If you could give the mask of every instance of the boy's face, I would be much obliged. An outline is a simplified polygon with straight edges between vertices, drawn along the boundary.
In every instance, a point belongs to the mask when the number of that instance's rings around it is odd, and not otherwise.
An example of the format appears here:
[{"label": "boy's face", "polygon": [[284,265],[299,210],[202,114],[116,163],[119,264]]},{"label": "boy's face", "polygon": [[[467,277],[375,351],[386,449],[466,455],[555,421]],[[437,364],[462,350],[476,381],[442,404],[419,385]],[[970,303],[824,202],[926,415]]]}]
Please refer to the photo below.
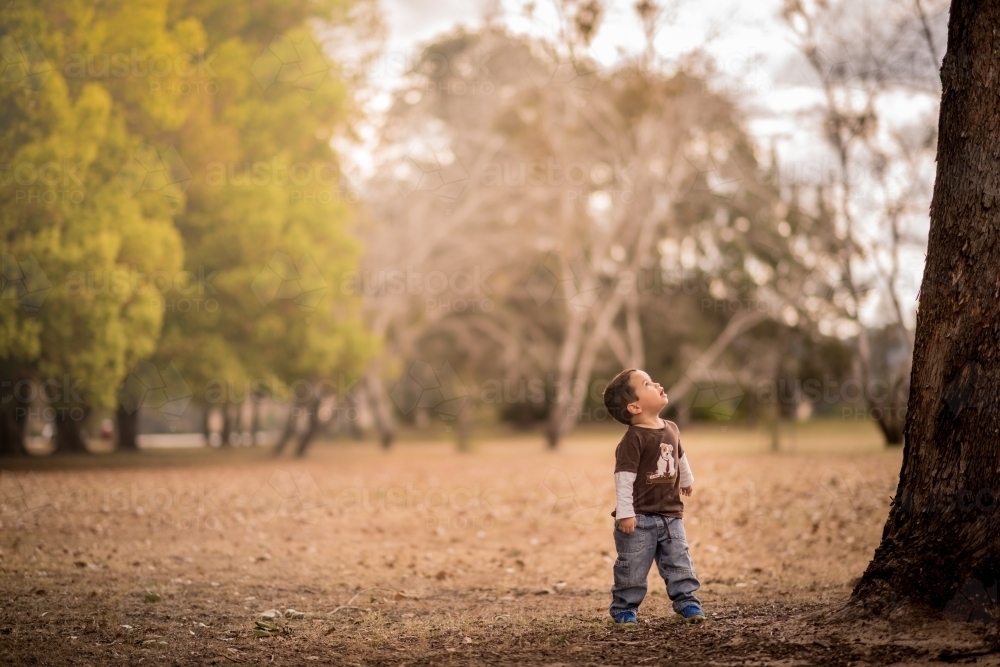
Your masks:
[{"label": "boy's face", "polygon": [[657,415],[667,405],[669,400],[665,391],[659,383],[653,382],[647,373],[643,371],[635,371],[630,377],[630,383],[638,399],[628,405],[629,412],[635,416],[643,413]]}]

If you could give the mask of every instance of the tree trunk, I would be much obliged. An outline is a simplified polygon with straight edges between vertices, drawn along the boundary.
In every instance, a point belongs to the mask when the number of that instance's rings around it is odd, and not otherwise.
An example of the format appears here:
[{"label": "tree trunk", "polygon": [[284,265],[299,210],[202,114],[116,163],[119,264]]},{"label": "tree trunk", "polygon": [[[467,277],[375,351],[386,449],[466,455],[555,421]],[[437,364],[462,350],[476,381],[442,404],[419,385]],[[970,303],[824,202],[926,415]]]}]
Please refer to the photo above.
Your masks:
[{"label": "tree trunk", "polygon": [[232,406],[233,414],[233,418],[231,430],[235,445],[239,446],[243,444],[242,437],[246,427],[244,411],[244,404],[242,403],[236,403]]},{"label": "tree trunk", "polygon": [[376,424],[380,437],[380,443],[383,449],[389,449],[395,438],[395,424],[392,416],[392,412],[387,393],[383,388],[379,369],[377,365],[373,364],[366,373],[367,393],[371,400]]},{"label": "tree trunk", "polygon": [[138,451],[137,439],[138,433],[138,423],[139,415],[138,411],[128,412],[123,406],[119,405],[116,415],[116,425],[118,440],[117,449],[125,451]]},{"label": "tree trunk", "polygon": [[260,408],[260,398],[254,395],[251,399],[251,416],[249,429],[250,433],[250,445],[254,445],[258,444],[258,440],[259,422],[260,418],[259,414]]},{"label": "tree trunk", "polygon": [[310,403],[308,409],[308,423],[305,432],[301,435],[296,452],[296,457],[303,457],[316,434],[319,428],[320,423],[319,416],[321,401],[317,395]]},{"label": "tree trunk", "polygon": [[[343,399],[343,404],[348,424],[348,428],[354,440],[361,441],[364,437],[364,432],[360,423],[360,413],[362,409],[361,400],[351,394]],[[352,410],[354,415],[352,418]]]},{"label": "tree trunk", "polygon": [[273,451],[273,456],[279,456],[283,451],[287,444],[295,434],[298,420],[298,403],[293,403],[290,409],[287,419],[285,428],[280,438]]},{"label": "tree trunk", "polygon": [[231,439],[233,431],[233,418],[231,406],[228,402],[222,402],[221,407],[222,422],[221,431],[221,447],[226,447],[231,446]]},{"label": "tree trunk", "polygon": [[454,423],[454,429],[456,441],[456,446],[458,451],[464,453],[472,451],[471,435],[471,412],[474,408],[469,405],[464,405],[457,414]]},{"label": "tree trunk", "polygon": [[1000,22],[1000,3],[953,0],[949,22],[948,49],[942,67],[943,92],[939,127],[938,166],[932,204],[928,249],[919,300],[902,469],[880,546],[852,595],[852,604],[882,615],[905,603],[942,609],[962,583],[974,576],[988,587],[997,577],[1000,560],[1000,514],[997,510],[1000,468],[996,437],[1000,431],[1000,245],[1000,80],[1000,44],[995,31]]},{"label": "tree trunk", "polygon": [[206,446],[211,446],[211,438],[212,434],[211,423],[211,416],[212,410],[210,405],[206,404],[204,407],[202,426]]},{"label": "tree trunk", "polygon": [[27,454],[24,444],[25,433],[27,424],[27,409],[18,404],[13,409],[0,410],[0,456],[22,456]]},{"label": "tree trunk", "polygon": [[84,442],[81,431],[83,420],[78,420],[71,418],[66,410],[56,409],[56,446],[54,453],[58,454],[81,453],[89,453]]},{"label": "tree trunk", "polygon": [[904,424],[902,418],[895,412],[900,408],[895,404],[890,404],[886,411],[877,421],[879,427],[882,432],[887,446],[898,446],[903,444],[903,432]]},{"label": "tree trunk", "polygon": [[[614,321],[624,306],[627,296],[634,293],[634,289],[623,289],[624,285],[617,285],[605,302],[599,301],[585,311],[581,311],[579,303],[573,305],[573,298],[598,287],[597,279],[591,270],[575,271],[567,263],[563,283],[569,308],[570,320],[560,353],[554,403],[551,410],[546,432],[548,449],[556,449],[561,439],[573,429],[577,422],[590,389],[591,375],[598,351],[605,342]],[[628,272],[635,277],[646,263],[655,230],[667,214],[670,201],[664,196],[657,196],[654,206],[645,217],[635,235],[633,254]],[[642,338],[640,322],[637,311],[633,317],[626,316],[631,346],[642,348]],[[631,355],[641,360],[644,356],[640,350],[633,349]],[[593,326],[588,329],[585,324],[592,315],[594,320]],[[565,279],[574,274],[581,284]]]}]

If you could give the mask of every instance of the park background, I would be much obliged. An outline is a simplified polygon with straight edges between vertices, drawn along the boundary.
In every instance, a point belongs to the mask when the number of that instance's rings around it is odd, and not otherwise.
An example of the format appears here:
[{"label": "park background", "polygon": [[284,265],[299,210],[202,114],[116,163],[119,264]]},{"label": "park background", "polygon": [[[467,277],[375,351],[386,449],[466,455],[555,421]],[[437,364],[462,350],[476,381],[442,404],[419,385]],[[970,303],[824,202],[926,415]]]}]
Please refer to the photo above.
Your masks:
[{"label": "park background", "polygon": [[[757,624],[846,596],[877,544],[898,476],[933,177],[947,4],[911,1],[760,4],[546,2],[423,7],[415,3],[149,0],[142,2],[11,2],[1,9],[0,338],[4,590],[13,607],[51,615],[38,629],[70,655],[81,637],[89,654],[122,658],[181,644],[188,661],[262,659],[275,645],[307,641],[285,658],[334,660],[315,645],[378,662],[388,655],[434,661],[478,646],[491,661],[577,650],[599,633],[610,572],[611,456],[621,431],[601,405],[603,385],[623,367],[642,367],[665,386],[698,482],[689,530],[716,625],[710,639],[737,655],[761,650],[726,638],[753,608]],[[885,644],[882,627],[864,650],[822,637],[787,654],[897,660],[931,657],[940,645]],[[948,607],[951,621],[977,617],[984,592],[972,581]],[[15,658],[33,654],[43,637],[6,618]],[[975,634],[944,629],[952,648]],[[61,612],[41,611],[58,596]]]}]

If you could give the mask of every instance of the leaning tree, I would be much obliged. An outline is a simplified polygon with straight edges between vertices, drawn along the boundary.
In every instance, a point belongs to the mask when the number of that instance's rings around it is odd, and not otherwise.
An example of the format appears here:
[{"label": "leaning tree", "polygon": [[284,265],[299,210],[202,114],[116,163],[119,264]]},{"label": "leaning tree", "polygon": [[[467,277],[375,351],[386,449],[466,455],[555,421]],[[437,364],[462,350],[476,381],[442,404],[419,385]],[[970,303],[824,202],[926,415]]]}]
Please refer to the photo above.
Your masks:
[{"label": "leaning tree", "polygon": [[936,180],[933,193],[928,249],[918,306],[915,348],[905,429],[905,448],[899,482],[880,545],[852,595],[852,603],[883,614],[904,603],[943,608],[959,586],[972,576],[989,586],[1000,574],[1000,515],[997,495],[1000,488],[1000,252],[1000,44],[1000,3],[983,0],[953,0],[949,22],[947,51],[942,67],[942,94]]}]

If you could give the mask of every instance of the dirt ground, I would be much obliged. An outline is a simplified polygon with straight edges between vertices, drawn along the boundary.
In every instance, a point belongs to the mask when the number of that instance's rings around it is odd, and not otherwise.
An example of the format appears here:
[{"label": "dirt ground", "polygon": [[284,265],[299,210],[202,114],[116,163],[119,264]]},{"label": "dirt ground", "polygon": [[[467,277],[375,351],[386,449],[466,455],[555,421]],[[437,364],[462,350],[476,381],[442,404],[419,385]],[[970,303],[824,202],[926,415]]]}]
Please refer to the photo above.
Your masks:
[{"label": "dirt ground", "polygon": [[306,460],[276,459],[257,449],[154,452],[75,459],[1,460],[3,500],[0,535],[0,664],[204,664],[436,665],[441,664],[654,664],[673,659],[696,665],[807,665],[924,664],[941,661],[1000,665],[1000,654],[988,653],[990,625],[947,620],[917,623],[911,620],[830,622],[825,614],[843,604],[876,547],[899,470],[901,451],[883,450],[874,431],[864,424],[801,430],[787,435],[783,453],[767,453],[767,438],[759,433],[705,426],[682,435],[697,481],[684,518],[709,622],[695,627],[676,622],[655,567],[637,628],[613,627],[607,612],[614,556],[612,532],[614,432],[577,436],[552,454],[534,437],[484,441],[471,453],[459,454],[446,442],[404,442],[386,454],[371,444],[320,443]]}]

